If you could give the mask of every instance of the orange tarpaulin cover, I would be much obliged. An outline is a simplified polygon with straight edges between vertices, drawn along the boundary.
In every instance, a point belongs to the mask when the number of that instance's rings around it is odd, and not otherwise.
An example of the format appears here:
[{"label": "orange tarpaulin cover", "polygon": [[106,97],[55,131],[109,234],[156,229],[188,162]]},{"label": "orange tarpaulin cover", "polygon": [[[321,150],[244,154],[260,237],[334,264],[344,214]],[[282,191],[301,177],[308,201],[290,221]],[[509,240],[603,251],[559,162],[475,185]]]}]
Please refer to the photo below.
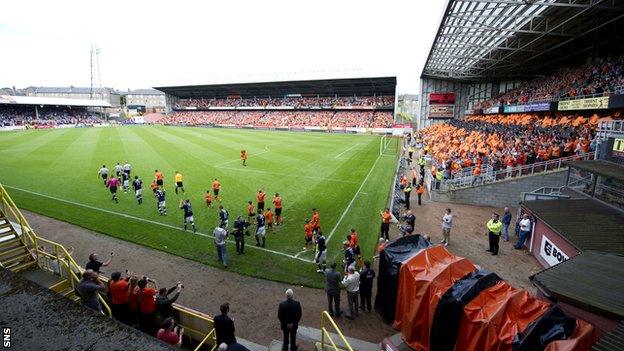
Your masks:
[{"label": "orange tarpaulin cover", "polygon": [[436,246],[423,250],[403,264],[399,274],[399,290],[397,296],[396,315],[394,325],[396,329],[400,330],[406,343],[417,351],[429,350],[430,334],[430,328],[432,324],[436,307],[442,295],[457,281],[477,268],[467,259],[453,255],[442,246]]},{"label": "orange tarpaulin cover", "polygon": [[528,325],[545,313],[550,305],[530,296],[526,290],[517,290],[505,282],[503,281],[483,291],[473,300],[465,306],[456,344],[456,350],[469,351],[480,351],[484,350],[497,351],[511,351],[514,337],[520,332],[525,330]]},{"label": "orange tarpaulin cover", "polygon": [[595,328],[590,324],[582,320],[576,319],[576,327],[573,334],[566,340],[560,340],[549,343],[543,351],[588,351],[593,344],[597,339]]}]

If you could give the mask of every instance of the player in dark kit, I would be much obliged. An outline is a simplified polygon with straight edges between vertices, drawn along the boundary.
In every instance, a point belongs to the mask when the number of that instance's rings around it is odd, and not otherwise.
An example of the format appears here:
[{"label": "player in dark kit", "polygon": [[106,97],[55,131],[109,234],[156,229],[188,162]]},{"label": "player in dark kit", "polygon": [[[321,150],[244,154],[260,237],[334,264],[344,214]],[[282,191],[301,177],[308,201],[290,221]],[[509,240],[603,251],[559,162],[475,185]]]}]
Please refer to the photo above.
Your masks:
[{"label": "player in dark kit", "polygon": [[180,203],[180,207],[184,212],[184,230],[187,230],[187,224],[191,224],[194,233],[196,232],[196,228],[195,225],[194,220],[191,203],[189,199],[185,199],[187,200],[182,200]]},{"label": "player in dark kit", "polygon": [[165,193],[164,189],[158,188],[155,192],[155,196],[157,199],[157,205],[158,211],[160,215],[167,215],[167,212],[165,198]]},{"label": "player in dark kit", "polygon": [[323,234],[319,229],[317,233],[316,239],[317,251],[315,259],[315,263],[317,264],[317,272],[322,273],[325,271],[326,267],[327,248],[326,243],[326,239]]},{"label": "player in dark kit", "polygon": [[234,224],[234,230],[233,234],[235,239],[236,247],[237,254],[244,254],[245,240],[245,235],[248,235],[247,227],[251,224],[242,217],[243,216],[238,216]]},{"label": "player in dark kit", "polygon": [[265,246],[266,231],[265,224],[265,218],[261,211],[258,211],[255,222],[257,227],[255,236],[256,240],[256,246],[266,247]]},{"label": "player in dark kit", "polygon": [[108,179],[107,185],[112,195],[112,201],[114,201],[118,204],[117,191],[119,184],[119,180],[116,178],[112,176]]},{"label": "player in dark kit", "polygon": [[123,172],[121,174],[123,189],[124,193],[127,193],[129,189],[129,184],[130,178],[129,173]]},{"label": "player in dark kit", "polygon": [[135,192],[135,196],[138,203],[138,204],[142,204],[143,199],[142,196],[142,180],[140,180],[138,176],[135,176],[133,182],[132,186],[133,186]]}]

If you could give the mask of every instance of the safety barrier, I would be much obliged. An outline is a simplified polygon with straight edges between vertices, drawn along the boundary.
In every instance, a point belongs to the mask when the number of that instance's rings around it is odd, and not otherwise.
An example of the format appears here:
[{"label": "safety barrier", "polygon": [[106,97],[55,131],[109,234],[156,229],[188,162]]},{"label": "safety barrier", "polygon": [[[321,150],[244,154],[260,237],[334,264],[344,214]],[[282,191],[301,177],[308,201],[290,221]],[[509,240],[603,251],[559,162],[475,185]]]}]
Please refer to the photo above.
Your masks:
[{"label": "safety barrier", "polygon": [[552,171],[568,167],[563,162],[578,160],[590,160],[594,159],[594,152],[586,153],[539,162],[526,165],[502,169],[498,171],[493,171],[490,167],[486,172],[476,176],[470,175],[457,177],[450,179],[437,180],[432,177],[431,172],[427,172],[428,183],[430,184],[431,188],[442,192],[471,187],[478,185],[486,184],[503,181],[512,178],[522,176],[527,176],[548,171]]},{"label": "safety barrier", "polygon": [[[38,268],[65,279],[60,283],[55,284],[51,289],[58,292],[64,287],[71,293],[80,280],[80,276],[84,269],[73,259],[70,252],[61,244],[37,235],[17,207],[3,186],[0,183],[0,203],[2,211],[12,222],[18,223],[21,229],[20,241],[29,249],[35,259]],[[205,346],[208,341],[213,346],[208,350],[213,351],[217,348],[213,320],[210,316],[178,304],[172,304],[177,323],[185,329],[185,336],[189,337],[195,346],[194,350],[198,351],[202,348],[206,350]],[[113,317],[107,301],[99,296],[99,301],[106,315]],[[107,277],[100,277],[101,281],[107,285],[108,281]],[[50,253],[44,249],[44,245],[51,248]]]},{"label": "safety barrier", "polygon": [[[353,350],[346,338],[340,330],[336,324],[327,311],[323,311],[321,314],[321,332],[320,351],[326,351],[325,346],[329,347],[331,344],[331,348],[335,351],[344,350],[349,351],[353,351]],[[338,347],[332,336],[330,331],[327,330],[327,326],[331,326],[342,342],[342,348]],[[326,338],[330,342],[326,344]]]}]

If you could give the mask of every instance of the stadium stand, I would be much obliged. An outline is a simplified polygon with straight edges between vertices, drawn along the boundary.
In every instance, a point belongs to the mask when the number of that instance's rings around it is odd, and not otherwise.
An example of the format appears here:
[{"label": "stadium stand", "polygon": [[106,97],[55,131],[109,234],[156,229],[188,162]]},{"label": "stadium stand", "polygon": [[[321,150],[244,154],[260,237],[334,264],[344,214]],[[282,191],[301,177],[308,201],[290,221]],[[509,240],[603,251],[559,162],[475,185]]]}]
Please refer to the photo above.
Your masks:
[{"label": "stadium stand", "polygon": [[230,125],[239,127],[246,126],[279,128],[277,127],[302,127],[307,126],[330,127],[384,128],[390,128],[393,124],[393,113],[389,111],[342,111],[336,112],[330,111],[216,111],[177,111],[160,120],[163,124],[174,125],[180,124],[191,125]]},{"label": "stadium stand", "polygon": [[392,77],[362,78],[262,83],[228,84],[197,86],[165,87],[156,88],[167,94],[171,113],[161,120],[164,124],[270,128],[300,128],[309,127],[322,128],[326,130],[334,128],[391,128],[394,123],[394,109],[396,78]]},{"label": "stadium stand", "polygon": [[83,99],[61,98],[18,96],[10,96],[4,95],[0,97],[0,128],[5,129],[44,128],[50,128],[62,125],[88,125],[99,124],[103,122],[103,116],[102,109],[111,106],[110,103],[100,100],[89,100]]}]

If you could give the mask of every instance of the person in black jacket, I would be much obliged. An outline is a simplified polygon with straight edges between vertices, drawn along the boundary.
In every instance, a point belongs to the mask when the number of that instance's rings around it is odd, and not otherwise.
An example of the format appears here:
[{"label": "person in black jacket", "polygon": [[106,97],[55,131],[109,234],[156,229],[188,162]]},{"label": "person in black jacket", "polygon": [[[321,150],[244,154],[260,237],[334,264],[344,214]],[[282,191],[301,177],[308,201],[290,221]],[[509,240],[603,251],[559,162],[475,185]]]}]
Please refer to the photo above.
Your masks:
[{"label": "person in black jacket", "polygon": [[371,303],[372,293],[373,281],[376,275],[375,271],[371,267],[371,262],[367,260],[364,264],[365,267],[361,270],[360,275],[360,285],[359,289],[360,297],[360,308],[363,312],[365,310],[369,312],[371,311]]},{"label": "person in black jacket", "polygon": [[283,340],[282,351],[287,351],[290,343],[290,351],[297,351],[298,347],[296,343],[296,336],[299,322],[302,315],[302,311],[300,303],[293,299],[294,293],[292,289],[287,289],[285,294],[287,299],[279,304],[278,313],[278,317],[283,334]]},{"label": "person in black jacket", "polygon": [[239,215],[234,223],[234,230],[233,235],[235,239],[236,247],[237,254],[244,254],[245,240],[245,235],[249,233],[245,233],[247,229],[250,225],[250,223],[244,219]]},{"label": "person in black jacket", "polygon": [[[169,289],[163,288],[160,289],[158,295],[156,295],[155,301],[157,310],[160,315],[162,321],[169,317],[173,316],[173,312],[172,305],[178,298],[180,294],[181,290],[183,286],[181,282],[177,282],[176,286]],[[175,295],[171,298],[167,297],[175,291]]]},{"label": "person in black jacket", "polygon": [[230,345],[236,343],[235,328],[233,320],[227,315],[229,311],[229,303],[223,303],[220,307],[221,314],[214,317],[213,321],[216,334],[216,344],[220,345],[223,343]]}]

